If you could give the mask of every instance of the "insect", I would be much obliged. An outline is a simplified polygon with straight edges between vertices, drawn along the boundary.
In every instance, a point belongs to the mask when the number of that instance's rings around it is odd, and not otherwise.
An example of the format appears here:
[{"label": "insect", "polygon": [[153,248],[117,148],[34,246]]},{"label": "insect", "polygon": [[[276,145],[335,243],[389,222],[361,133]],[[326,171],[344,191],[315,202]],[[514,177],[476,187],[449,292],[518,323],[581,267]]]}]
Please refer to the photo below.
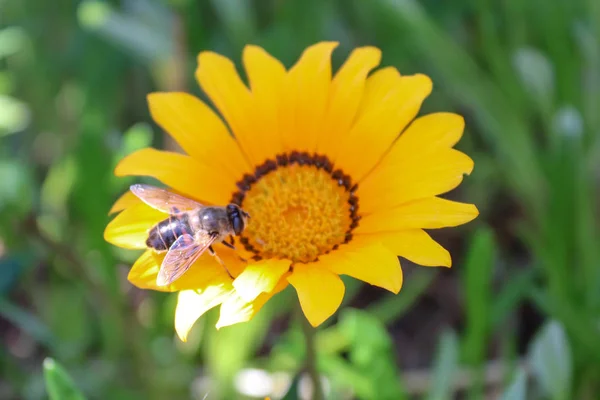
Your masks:
[{"label": "insect", "polygon": [[[167,286],[182,276],[199,257],[207,250],[226,270],[231,277],[225,264],[213,249],[212,244],[221,243],[235,250],[233,243],[233,236],[242,234],[250,216],[236,204],[229,204],[224,207],[203,205],[195,201],[154,186],[142,184],[135,184],[130,187],[131,191],[144,202],[155,209],[169,214],[168,218],[159,222],[149,230],[146,245],[157,252],[161,253],[166,251],[166,255],[160,267],[156,282],[158,286]],[[229,235],[232,243],[224,241]]]}]

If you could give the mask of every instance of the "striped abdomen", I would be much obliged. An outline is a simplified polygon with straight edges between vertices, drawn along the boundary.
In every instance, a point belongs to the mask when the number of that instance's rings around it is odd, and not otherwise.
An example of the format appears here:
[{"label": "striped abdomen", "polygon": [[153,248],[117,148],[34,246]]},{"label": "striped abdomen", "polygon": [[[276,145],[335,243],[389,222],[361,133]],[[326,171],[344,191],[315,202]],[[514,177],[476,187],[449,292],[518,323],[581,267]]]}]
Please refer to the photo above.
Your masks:
[{"label": "striped abdomen", "polygon": [[192,236],[194,235],[189,223],[189,217],[186,212],[176,216],[169,216],[169,218],[158,223],[150,230],[145,244],[150,248],[152,248],[158,251],[163,251],[168,250],[178,237],[187,234]]}]

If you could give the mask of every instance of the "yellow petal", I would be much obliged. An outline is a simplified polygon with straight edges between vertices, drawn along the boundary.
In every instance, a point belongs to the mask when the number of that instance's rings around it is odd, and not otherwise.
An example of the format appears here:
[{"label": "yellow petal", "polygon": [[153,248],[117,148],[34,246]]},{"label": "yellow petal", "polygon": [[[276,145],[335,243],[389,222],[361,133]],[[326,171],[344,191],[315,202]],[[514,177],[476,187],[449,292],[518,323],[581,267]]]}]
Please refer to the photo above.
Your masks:
[{"label": "yellow petal", "polygon": [[287,275],[284,275],[270,293],[261,293],[255,300],[248,302],[243,300],[235,290],[233,291],[231,296],[226,299],[221,306],[220,311],[220,317],[216,325],[217,330],[224,327],[251,320],[262,307],[275,295],[287,287]]},{"label": "yellow petal", "polygon": [[190,94],[178,92],[170,92],[168,93],[153,93],[148,96],[149,107],[153,118],[159,125],[173,137],[186,153],[212,168],[219,171],[225,171],[229,178],[237,181],[243,174],[251,171],[236,142],[230,134],[226,126],[214,112],[200,100]]},{"label": "yellow petal", "polygon": [[[148,289],[160,291],[171,292],[182,290],[201,288],[216,280],[224,282],[231,282],[231,279],[223,267],[217,262],[215,258],[207,253],[203,254],[190,268],[183,276],[168,286],[157,286],[156,281],[157,275],[166,253],[157,253],[152,250],[147,250],[138,259],[134,264],[131,269],[128,276],[128,280],[137,287],[144,289]],[[230,271],[240,270],[243,268],[242,263],[236,255],[229,249],[223,248],[218,251],[219,256],[225,263]]]},{"label": "yellow petal", "polygon": [[431,93],[432,83],[429,77],[420,74],[402,77],[394,68],[386,68],[376,72],[368,79],[365,94],[357,120],[348,136],[343,142],[338,156],[335,160],[335,164],[345,172],[350,174],[355,180],[361,180],[382,158],[393,142],[407,125],[417,114],[425,98]]},{"label": "yellow petal", "polygon": [[432,113],[416,119],[397,140],[382,164],[389,162],[393,164],[398,160],[406,158],[412,159],[421,158],[428,153],[435,151],[441,148],[451,148],[459,141],[462,136],[464,129],[464,118],[457,114],[441,112],[439,113]]},{"label": "yellow petal", "polygon": [[179,337],[183,342],[187,341],[188,334],[195,323],[201,316],[209,310],[225,301],[231,295],[232,289],[230,283],[221,282],[209,285],[205,288],[194,290],[184,290],[179,293],[175,313],[175,329]]},{"label": "yellow petal", "polygon": [[198,60],[198,66],[196,70],[196,77],[203,90],[227,122],[235,137],[239,142],[243,152],[252,165],[256,165],[261,161],[260,146],[255,143],[255,137],[260,134],[256,130],[254,118],[255,111],[250,92],[240,78],[233,62],[224,56],[207,51],[199,53]]},{"label": "yellow petal", "polygon": [[374,47],[363,47],[354,50],[335,75],[331,85],[329,101],[321,136],[318,138],[317,153],[329,155],[333,160],[336,156],[342,142],[350,129],[358,111],[366,83],[368,73],[380,63],[381,51]]},{"label": "yellow petal", "polygon": [[204,203],[221,205],[227,204],[232,194],[236,189],[234,180],[230,179],[219,170],[200,163],[191,157],[177,153],[146,148],[133,153],[121,160],[115,169],[115,175],[120,176],[149,176],[157,179],[177,192]]},{"label": "yellow petal", "polygon": [[266,259],[257,262],[249,263],[242,273],[234,280],[233,285],[242,299],[248,302],[252,301],[262,293],[267,293],[272,291],[280,280],[281,276],[289,270],[291,261],[285,260]]},{"label": "yellow petal", "polygon": [[397,294],[401,289],[403,278],[401,267],[397,256],[386,247],[377,241],[377,238],[368,238],[374,240],[370,243],[366,243],[354,244],[359,241],[352,240],[349,244],[340,246],[338,250],[334,251],[319,258],[318,265],[328,269],[339,275],[347,275],[365,282],[385,289]]},{"label": "yellow petal", "polygon": [[158,222],[168,217],[168,215],[160,212],[140,202],[126,209],[117,215],[106,227],[104,233],[104,239],[110,243],[120,247],[131,249],[142,249],[146,248],[146,240],[148,236],[148,230]]},{"label": "yellow petal", "polygon": [[410,201],[446,193],[459,185],[466,174],[470,174],[473,168],[473,161],[465,154],[453,149],[442,149],[427,155],[420,159],[397,159],[395,164],[387,163],[376,168],[358,187],[357,194],[360,199],[361,212],[366,214],[381,210],[395,207]]},{"label": "yellow petal", "polygon": [[292,273],[288,278],[289,283],[296,289],[302,310],[310,323],[314,327],[318,326],[335,313],[342,301],[345,290],[344,284],[338,275],[314,263],[308,264],[296,264]]},{"label": "yellow petal", "polygon": [[433,229],[456,226],[469,222],[478,216],[478,209],[472,204],[461,203],[435,197],[432,197],[414,201],[393,209],[384,210],[368,215],[361,219],[359,226],[356,229],[356,233],[373,233],[380,232],[397,231],[405,229],[418,228]]},{"label": "yellow petal", "polygon": [[156,287],[156,278],[161,264],[164,258],[165,254],[163,253],[160,254],[148,249],[136,260],[129,272],[128,279],[132,284],[141,289],[150,289],[162,291],[171,291],[168,286],[160,287]]},{"label": "yellow petal", "polygon": [[316,148],[317,139],[322,132],[325,113],[327,108],[331,83],[331,54],[338,44],[337,42],[321,42],[307,48],[303,53],[297,63],[293,66],[288,75],[285,90],[285,102],[282,106],[282,130],[284,147],[288,150],[308,151],[313,152]]},{"label": "yellow petal", "polygon": [[424,231],[420,229],[411,229],[394,232],[389,232],[361,235],[357,235],[357,239],[366,236],[371,241],[379,241],[386,247],[395,254],[423,266],[440,266],[451,267],[451,258],[450,253],[434,240]]},{"label": "yellow petal", "polygon": [[255,301],[247,302],[240,297],[234,289],[221,305],[220,310],[220,316],[215,327],[218,329],[239,323],[250,321],[266,302],[267,301],[262,301],[262,296],[266,296],[268,294],[264,294],[258,297]]},{"label": "yellow petal", "polygon": [[136,204],[140,204],[141,200],[130,191],[129,190],[119,197],[113,205],[109,212],[109,215],[116,213]]},{"label": "yellow petal", "polygon": [[[256,132],[251,132],[252,136],[241,140],[252,145],[252,153],[258,164],[269,158],[270,160],[283,151],[280,122],[281,101],[283,94],[286,71],[284,65],[258,46],[249,45],[244,48],[243,61],[245,67],[252,93],[252,99],[256,107],[256,111],[260,118],[255,120]],[[240,132],[244,135],[249,132]]]}]

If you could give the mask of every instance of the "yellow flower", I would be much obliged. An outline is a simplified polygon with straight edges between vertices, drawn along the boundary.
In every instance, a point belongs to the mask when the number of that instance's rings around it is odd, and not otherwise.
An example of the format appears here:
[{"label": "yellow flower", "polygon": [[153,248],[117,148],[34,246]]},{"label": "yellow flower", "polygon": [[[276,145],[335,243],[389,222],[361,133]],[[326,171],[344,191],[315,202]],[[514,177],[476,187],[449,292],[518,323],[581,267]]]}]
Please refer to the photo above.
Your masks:
[{"label": "yellow flower", "polygon": [[[152,118],[175,139],[187,155],[147,148],[136,152],[121,161],[114,172],[119,176],[147,176],[156,178],[172,190],[205,204],[222,205],[237,203],[252,216],[246,231],[234,241],[240,255],[249,260],[246,265],[234,251],[220,244],[215,249],[236,278],[232,280],[214,258],[205,253],[184,276],[167,287],[156,287],[156,274],[164,256],[147,249],[134,264],[128,278],[136,287],[179,292],[174,328],[183,341],[197,318],[213,307],[221,305],[217,328],[249,320],[272,296],[290,284],[295,288],[304,314],[314,327],[322,323],[339,308],[345,289],[339,275],[347,275],[398,294],[402,285],[402,273],[397,255],[425,266],[451,266],[450,254],[423,230],[462,225],[478,216],[477,207],[436,197],[458,186],[465,175],[471,172],[474,164],[468,156],[452,148],[463,134],[464,118],[452,113],[433,113],[413,120],[432,89],[431,79],[421,74],[402,76],[393,66],[373,71],[380,63],[381,52],[372,46],[355,49],[332,79],[330,56],[338,43],[321,42],[306,49],[296,64],[289,70],[258,46],[246,46],[242,57],[249,86],[242,82],[232,61],[212,52],[201,52],[195,77],[222,118],[196,97],[183,93],[152,93],[148,98]],[[148,229],[166,216],[126,193],[111,210],[121,212],[106,228],[105,239],[121,248],[144,249]]]}]

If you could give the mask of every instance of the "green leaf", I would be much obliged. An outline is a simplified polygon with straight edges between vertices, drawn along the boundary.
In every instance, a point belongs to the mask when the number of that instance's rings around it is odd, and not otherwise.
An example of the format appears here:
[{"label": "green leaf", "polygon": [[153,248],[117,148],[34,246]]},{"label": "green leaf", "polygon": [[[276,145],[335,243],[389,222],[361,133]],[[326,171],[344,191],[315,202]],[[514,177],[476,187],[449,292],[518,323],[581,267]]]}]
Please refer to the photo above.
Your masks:
[{"label": "green leaf", "polygon": [[46,383],[46,387],[50,400],[84,400],[85,398],[76,386],[69,374],[52,358],[46,358],[43,363],[44,375]]},{"label": "green leaf", "polygon": [[[553,135],[560,136],[558,139],[576,140],[582,137],[584,133],[584,123],[583,118],[578,109],[571,105],[566,105],[557,109],[553,117],[552,126]],[[564,140],[560,141],[556,140],[557,142],[564,143]]]},{"label": "green leaf", "polygon": [[519,369],[515,375],[512,381],[502,394],[499,400],[526,400],[527,390],[527,377],[525,371]]},{"label": "green leaf", "polygon": [[15,27],[13,26],[0,30],[0,60],[4,58],[12,55],[17,53],[22,50],[25,46],[28,40],[27,35],[24,29],[20,27]]},{"label": "green leaf", "polygon": [[[462,353],[467,364],[473,367],[480,367],[485,360],[486,356],[487,335],[490,325],[491,294],[495,255],[495,245],[492,231],[486,227],[475,232],[468,253],[464,272],[464,285],[466,292],[466,324],[464,338],[462,344]],[[476,368],[475,383],[471,389],[471,398],[480,398],[483,394],[483,377],[481,368]]]},{"label": "green leaf", "polygon": [[114,10],[108,3],[94,0],[88,0],[81,3],[77,10],[78,21],[83,28],[96,33],[119,46],[130,55],[136,56],[143,60],[152,61],[168,58],[172,54],[173,44],[171,40],[172,36],[168,34],[168,26],[162,26],[158,24],[149,24],[142,21],[135,15],[131,15]]},{"label": "green leaf", "polygon": [[256,26],[254,12],[254,8],[247,2],[242,2],[235,0],[213,0],[212,3],[214,9],[223,26],[226,33],[229,37],[230,41],[236,45],[240,49],[255,36]]},{"label": "green leaf", "polygon": [[144,148],[148,147],[152,144],[153,132],[150,125],[142,122],[143,123],[137,123],[130,127],[123,135],[121,148],[119,154],[119,159],[138,150]]},{"label": "green leaf", "polygon": [[543,112],[548,112],[552,105],[554,100],[554,69],[551,62],[540,50],[533,48],[519,48],[515,53],[513,57],[513,63],[517,73],[526,89],[527,89],[532,99]]},{"label": "green leaf", "polygon": [[353,347],[358,348],[363,346],[376,350],[388,349],[392,344],[385,326],[376,318],[364,311],[355,309],[347,309],[342,311],[339,324],[339,328],[350,341]]},{"label": "green leaf", "polygon": [[362,399],[376,398],[377,391],[376,386],[377,382],[373,380],[370,376],[363,373],[362,370],[356,368],[346,360],[340,356],[325,356],[319,358],[319,367],[331,381],[332,385],[332,392],[328,398],[337,399],[333,395],[337,390],[350,390]]},{"label": "green leaf", "polygon": [[494,331],[500,327],[505,321],[507,317],[513,314],[521,304],[527,296],[529,292],[534,286],[534,279],[537,272],[532,267],[523,271],[519,271],[506,277],[502,287],[499,292],[492,300],[490,312],[490,330]]},{"label": "green leaf", "polygon": [[362,310],[352,309],[345,309],[340,315],[340,320],[338,324],[339,329],[349,344],[349,358],[353,368],[363,376],[369,379],[373,383],[372,392],[358,393],[361,398],[368,399],[404,399],[404,394],[399,377],[399,372],[396,365],[395,354],[392,341],[383,323],[369,313]]},{"label": "green leaf", "polygon": [[573,306],[565,302],[558,301],[557,299],[538,289],[532,289],[529,296],[534,303],[538,307],[545,313],[559,321],[569,333],[574,340],[586,350],[588,355],[594,358],[596,362],[600,362],[600,341],[598,341],[596,335],[589,333],[598,331],[597,327],[591,319],[585,315],[585,311],[578,307]]},{"label": "green leaf", "polygon": [[554,400],[566,400],[571,398],[570,394],[572,379],[573,368],[572,353],[566,334],[562,325],[557,321],[550,321],[543,326],[536,336],[530,346],[529,353],[529,361],[534,375],[547,395]]},{"label": "green leaf", "polygon": [[14,98],[0,94],[0,137],[14,133],[16,133],[26,128],[31,119],[29,107],[24,103]]},{"label": "green leaf", "polygon": [[442,335],[438,348],[437,353],[432,380],[433,386],[427,396],[427,400],[439,400],[452,399],[454,375],[458,367],[459,347],[458,340],[454,331],[445,331]]}]

